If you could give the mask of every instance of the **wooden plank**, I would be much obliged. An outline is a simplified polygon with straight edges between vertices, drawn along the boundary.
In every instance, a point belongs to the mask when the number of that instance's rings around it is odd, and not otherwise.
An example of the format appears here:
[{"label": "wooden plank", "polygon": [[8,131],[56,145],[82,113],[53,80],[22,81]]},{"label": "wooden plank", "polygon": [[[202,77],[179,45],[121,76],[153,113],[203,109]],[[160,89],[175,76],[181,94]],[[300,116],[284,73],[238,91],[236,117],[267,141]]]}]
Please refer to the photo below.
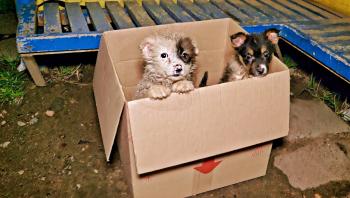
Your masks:
[{"label": "wooden plank", "polygon": [[[20,36],[26,36],[31,35],[35,33],[36,23],[36,6],[34,1],[33,3],[21,5],[22,6],[18,7],[18,24],[17,35]],[[17,45],[21,45],[21,43],[17,42]]]},{"label": "wooden plank", "polygon": [[96,30],[96,31],[101,32],[107,31],[113,29],[110,23],[109,23],[104,11],[100,6],[98,2],[86,2],[86,6],[88,11],[91,18],[92,23]]},{"label": "wooden plank", "polygon": [[329,12],[319,8],[313,5],[308,3],[303,0],[291,0],[291,1],[308,10],[311,12],[315,13],[324,17],[325,18],[331,19],[338,18],[339,18],[339,17]]},{"label": "wooden plank", "polygon": [[271,0],[266,0],[262,1],[259,1],[262,3],[268,6],[269,6],[274,9],[278,12],[279,12],[286,16],[292,21],[294,20],[295,21],[306,20],[305,17],[304,17],[296,12],[283,6],[282,5],[275,2]]},{"label": "wooden plank", "polygon": [[207,14],[199,7],[195,4],[189,0],[177,0],[177,4],[179,5],[194,18],[197,20],[208,20],[212,18]]},{"label": "wooden plank", "polygon": [[[326,40],[328,41],[322,40],[321,39],[320,43],[325,45],[326,46],[350,46],[350,40],[338,40],[332,41]],[[337,38],[339,37],[335,37],[333,38]]]},{"label": "wooden plank", "polygon": [[303,33],[304,32],[311,36],[320,35],[324,37],[327,37],[335,35],[335,33],[340,36],[341,35],[346,34],[346,32],[350,32],[350,26],[341,26],[337,27],[330,26],[320,29],[302,30]]},{"label": "wooden plank", "polygon": [[191,22],[196,20],[193,18],[185,11],[179,6],[171,1],[172,0],[160,0],[160,4],[165,11],[173,18],[178,22]]},{"label": "wooden plank", "polygon": [[136,1],[128,0],[129,1],[125,1],[125,6],[130,16],[134,22],[137,26],[149,26],[156,25],[156,24],[142,7],[138,5]]},{"label": "wooden plank", "polygon": [[38,65],[33,56],[22,56],[22,59],[32,78],[34,82],[37,86],[46,86],[46,83],[41,73]]},{"label": "wooden plank", "polygon": [[44,6],[44,33],[62,33],[60,18],[59,9],[59,4],[57,3],[53,3],[49,2],[51,3],[45,3]]},{"label": "wooden plank", "polygon": [[69,21],[69,22],[72,32],[89,32],[89,29],[87,23],[83,14],[79,3],[65,3],[65,6]]},{"label": "wooden plank", "polygon": [[268,5],[256,0],[246,0],[246,1],[249,5],[247,6],[252,6],[250,7],[254,8],[260,13],[264,14],[264,16],[266,16],[271,19],[272,17],[273,21],[289,21],[289,19],[283,14],[279,12],[279,11],[272,7],[268,6]]},{"label": "wooden plank", "polygon": [[[341,4],[340,1],[344,1],[345,2],[344,0],[334,0],[338,3],[334,3],[334,1],[329,1],[325,2],[324,0],[313,0],[307,2],[321,9],[331,13],[341,18],[345,18],[349,16],[350,12],[350,11],[347,6],[344,6],[344,4]],[[350,2],[346,2],[349,4],[350,4]]]},{"label": "wooden plank", "polygon": [[305,30],[310,30],[314,29],[316,30],[331,27],[337,28],[338,27],[350,26],[350,20],[340,19],[342,20],[336,20],[338,21],[332,20],[327,20],[315,21],[308,23],[310,22],[304,23],[297,23],[296,26],[297,27],[300,29]]},{"label": "wooden plank", "polygon": [[[346,58],[350,65],[350,51],[344,53],[344,57]],[[350,80],[348,82],[350,85]],[[350,67],[350,66],[349,65],[349,67]]]},{"label": "wooden plank", "polygon": [[346,18],[341,18],[337,19],[318,20],[312,21],[301,21],[287,24],[290,26],[301,30],[314,29],[319,29],[321,26],[326,27],[331,27],[332,25],[337,26],[345,25],[350,23],[350,19]]},{"label": "wooden plank", "polygon": [[155,1],[151,0],[144,0],[142,3],[144,8],[154,21],[158,24],[166,24],[175,23],[176,21],[172,18],[170,17],[168,13],[161,8]]},{"label": "wooden plank", "polygon": [[287,0],[276,0],[274,1],[285,7],[292,10],[305,17],[309,19],[318,20],[324,19],[323,17],[317,14],[313,13],[294,3]]},{"label": "wooden plank", "polygon": [[211,4],[212,3],[220,9],[222,10],[231,17],[240,22],[242,22],[245,24],[255,24],[256,22],[255,20],[251,18],[247,15],[238,9],[227,3],[226,1],[222,0],[211,0]]},{"label": "wooden plank", "polygon": [[343,46],[345,45],[340,45],[334,44],[336,45],[328,45],[327,47],[333,50],[337,53],[344,53],[350,51],[350,46],[348,45]]},{"label": "wooden plank", "polygon": [[135,27],[135,26],[123,7],[122,8],[118,2],[113,2],[107,1],[106,3],[106,7],[109,13],[114,24],[118,29],[122,29]]},{"label": "wooden plank", "polygon": [[[228,3],[239,10],[243,13],[247,14],[249,17],[254,19],[255,21],[264,22],[272,18],[270,14],[269,16],[263,13],[259,10],[251,5],[249,5],[253,2],[249,2],[249,4],[248,5],[248,1],[234,0],[227,0]],[[256,0],[253,1],[256,2]]]},{"label": "wooden plank", "polygon": [[194,0],[195,4],[199,6],[205,13],[209,15],[213,18],[217,19],[224,18],[230,18],[227,14],[212,4],[207,0]]},{"label": "wooden plank", "polygon": [[346,41],[350,40],[350,35],[346,36],[342,36],[332,37],[323,37],[321,38],[323,42],[327,43],[328,42],[339,42]]}]

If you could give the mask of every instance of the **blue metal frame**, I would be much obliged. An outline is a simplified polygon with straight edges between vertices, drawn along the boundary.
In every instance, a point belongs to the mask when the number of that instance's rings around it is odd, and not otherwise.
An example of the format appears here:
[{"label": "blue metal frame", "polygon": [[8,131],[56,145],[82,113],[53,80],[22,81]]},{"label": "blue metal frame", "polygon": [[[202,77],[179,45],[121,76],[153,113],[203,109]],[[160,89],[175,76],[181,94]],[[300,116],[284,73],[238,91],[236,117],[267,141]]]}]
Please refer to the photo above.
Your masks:
[{"label": "blue metal frame", "polygon": [[[17,7],[19,22],[18,28],[17,43],[19,53],[23,54],[28,53],[53,52],[85,50],[91,50],[98,49],[100,40],[102,33],[95,32],[75,34],[75,33],[53,34],[55,33],[47,34],[35,34],[35,13],[36,9],[35,0],[17,0]],[[301,32],[287,25],[281,24],[266,24],[262,25],[252,25],[242,26],[249,32],[261,32],[269,28],[275,28],[281,30],[280,35],[291,43],[310,55],[347,80],[350,81],[350,69],[349,60],[339,56],[336,52],[326,46],[317,43]]]}]

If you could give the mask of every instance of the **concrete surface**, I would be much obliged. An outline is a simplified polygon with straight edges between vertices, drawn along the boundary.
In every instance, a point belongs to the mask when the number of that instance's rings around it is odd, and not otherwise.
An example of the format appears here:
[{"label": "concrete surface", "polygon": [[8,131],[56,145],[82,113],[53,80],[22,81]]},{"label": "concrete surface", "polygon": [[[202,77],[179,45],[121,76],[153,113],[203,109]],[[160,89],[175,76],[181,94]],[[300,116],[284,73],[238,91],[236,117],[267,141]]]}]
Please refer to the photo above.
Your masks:
[{"label": "concrete surface", "polygon": [[321,138],[310,142],[306,145],[291,152],[286,152],[275,157],[274,165],[287,175],[290,184],[294,187],[303,190],[316,187],[331,181],[335,181],[350,180],[350,156],[348,150],[350,147],[350,141],[339,142],[339,140],[331,140],[327,138]]},{"label": "concrete surface", "polygon": [[342,120],[326,105],[322,101],[316,100],[305,100],[296,98],[296,99],[291,100],[290,121],[290,129],[288,137],[286,137],[286,140],[291,141],[296,141],[303,138],[312,138],[319,137],[326,134],[334,134],[342,132],[350,132],[350,126]]}]

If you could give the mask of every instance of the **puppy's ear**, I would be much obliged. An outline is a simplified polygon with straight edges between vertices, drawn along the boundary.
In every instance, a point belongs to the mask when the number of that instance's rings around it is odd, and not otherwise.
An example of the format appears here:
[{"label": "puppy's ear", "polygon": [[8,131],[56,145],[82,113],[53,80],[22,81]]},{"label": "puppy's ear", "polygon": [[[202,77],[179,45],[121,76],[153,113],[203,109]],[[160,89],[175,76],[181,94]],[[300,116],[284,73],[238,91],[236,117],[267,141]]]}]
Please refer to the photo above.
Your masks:
[{"label": "puppy's ear", "polygon": [[266,30],[263,34],[264,34],[266,39],[270,41],[274,44],[277,44],[279,39],[279,30],[273,28],[271,29]]},{"label": "puppy's ear", "polygon": [[231,42],[234,48],[238,48],[243,45],[246,40],[248,36],[246,33],[242,32],[239,32],[230,36]]},{"label": "puppy's ear", "polygon": [[152,57],[152,51],[154,44],[156,41],[154,37],[149,37],[145,39],[141,42],[140,46],[139,46],[142,52],[143,57],[146,59],[151,59]]}]

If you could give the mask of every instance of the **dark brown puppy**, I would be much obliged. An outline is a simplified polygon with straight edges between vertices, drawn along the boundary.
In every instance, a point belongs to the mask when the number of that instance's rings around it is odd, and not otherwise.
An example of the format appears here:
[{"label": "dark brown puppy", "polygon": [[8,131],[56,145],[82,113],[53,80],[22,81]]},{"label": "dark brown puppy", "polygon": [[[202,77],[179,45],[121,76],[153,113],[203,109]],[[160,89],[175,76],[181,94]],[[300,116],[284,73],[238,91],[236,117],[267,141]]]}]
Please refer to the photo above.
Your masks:
[{"label": "dark brown puppy", "polygon": [[258,77],[264,76],[268,74],[269,70],[269,65],[271,62],[275,49],[274,45],[278,43],[278,35],[279,31],[275,29],[270,29],[260,34],[255,34],[249,35],[243,32],[237,33],[231,36],[231,42],[234,48],[236,53],[232,57],[226,68],[220,82],[226,82],[240,80],[245,79],[251,76]]}]

